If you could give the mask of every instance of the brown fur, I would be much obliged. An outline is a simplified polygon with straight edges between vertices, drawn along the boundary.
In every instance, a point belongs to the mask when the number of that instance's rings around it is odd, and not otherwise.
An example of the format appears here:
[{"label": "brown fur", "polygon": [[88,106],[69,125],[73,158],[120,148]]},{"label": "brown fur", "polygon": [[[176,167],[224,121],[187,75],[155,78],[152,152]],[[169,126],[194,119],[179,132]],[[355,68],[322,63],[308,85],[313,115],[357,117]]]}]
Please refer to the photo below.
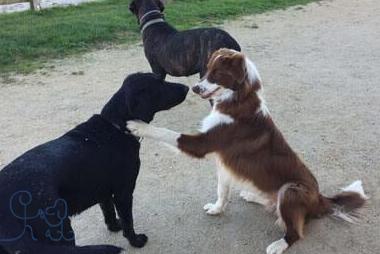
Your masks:
[{"label": "brown fur", "polygon": [[361,207],[364,203],[364,199],[357,193],[344,193],[330,199],[323,197],[319,192],[317,180],[288,144],[283,136],[274,123],[270,116],[266,116],[258,110],[261,103],[260,98],[256,92],[262,87],[259,80],[250,81],[248,77],[244,55],[238,52],[223,49],[214,53],[210,59],[208,66],[208,71],[205,77],[210,82],[235,91],[233,97],[216,105],[217,110],[224,114],[228,115],[234,119],[234,123],[216,126],[205,133],[194,135],[186,135],[182,134],[178,140],[178,147],[183,151],[193,157],[200,158],[211,152],[219,155],[226,167],[232,171],[233,175],[243,180],[247,180],[264,193],[277,196],[279,204],[279,215],[286,227],[286,234],[285,239],[289,246],[303,236],[303,226],[307,217],[319,217],[332,212],[333,204],[345,206],[352,209]]}]

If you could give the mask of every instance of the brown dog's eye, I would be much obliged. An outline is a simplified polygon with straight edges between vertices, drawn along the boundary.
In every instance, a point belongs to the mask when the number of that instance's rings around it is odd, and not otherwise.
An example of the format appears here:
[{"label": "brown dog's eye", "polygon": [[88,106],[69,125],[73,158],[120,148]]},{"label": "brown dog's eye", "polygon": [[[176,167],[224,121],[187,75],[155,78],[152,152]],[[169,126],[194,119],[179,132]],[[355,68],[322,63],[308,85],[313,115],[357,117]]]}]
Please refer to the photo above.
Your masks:
[{"label": "brown dog's eye", "polygon": [[227,77],[228,75],[225,73],[220,71],[216,71],[214,76],[216,80],[221,81]]},{"label": "brown dog's eye", "polygon": [[207,78],[207,80],[211,83],[216,83],[216,77],[217,79],[216,74],[216,73],[217,72],[214,71],[210,72],[210,73]]}]

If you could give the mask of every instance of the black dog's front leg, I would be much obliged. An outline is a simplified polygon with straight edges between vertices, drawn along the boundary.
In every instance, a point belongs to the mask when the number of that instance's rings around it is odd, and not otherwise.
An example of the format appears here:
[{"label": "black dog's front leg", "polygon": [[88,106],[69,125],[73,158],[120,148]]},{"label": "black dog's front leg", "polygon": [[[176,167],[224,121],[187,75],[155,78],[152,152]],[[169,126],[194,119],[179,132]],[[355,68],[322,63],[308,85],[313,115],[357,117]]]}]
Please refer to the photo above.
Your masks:
[{"label": "black dog's front leg", "polygon": [[121,222],[120,220],[116,218],[116,214],[114,205],[113,200],[112,198],[108,198],[110,199],[103,201],[105,202],[100,203],[100,206],[104,216],[105,222],[109,231],[113,232],[117,232],[121,230],[122,230]]},{"label": "black dog's front leg", "polygon": [[134,230],[133,217],[132,210],[133,202],[133,198],[132,194],[123,194],[121,195],[115,195],[115,203],[117,211],[121,220],[122,227],[123,229],[123,234],[129,241],[132,246],[140,248],[144,246],[149,238],[144,234],[136,234]]}]

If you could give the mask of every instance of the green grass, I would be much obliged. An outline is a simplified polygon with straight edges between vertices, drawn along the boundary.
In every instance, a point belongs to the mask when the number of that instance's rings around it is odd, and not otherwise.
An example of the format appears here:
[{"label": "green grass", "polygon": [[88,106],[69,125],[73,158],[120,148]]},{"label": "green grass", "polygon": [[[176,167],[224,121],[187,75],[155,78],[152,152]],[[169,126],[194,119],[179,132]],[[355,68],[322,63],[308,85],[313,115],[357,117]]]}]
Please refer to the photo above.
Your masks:
[{"label": "green grass", "polygon": [[[72,54],[84,52],[98,47],[102,47],[106,44],[128,44],[136,42],[139,38],[139,31],[135,17],[128,10],[129,0],[105,0],[107,1],[89,3],[74,7],[46,9],[40,12],[29,11],[21,13],[4,14],[0,16],[0,73],[15,72],[26,73],[41,67],[47,60],[61,58]],[[167,21],[179,29],[187,29],[193,27],[208,26],[239,15],[258,13],[273,9],[284,8],[292,5],[305,4],[314,0],[173,0],[167,4],[165,13]]]}]

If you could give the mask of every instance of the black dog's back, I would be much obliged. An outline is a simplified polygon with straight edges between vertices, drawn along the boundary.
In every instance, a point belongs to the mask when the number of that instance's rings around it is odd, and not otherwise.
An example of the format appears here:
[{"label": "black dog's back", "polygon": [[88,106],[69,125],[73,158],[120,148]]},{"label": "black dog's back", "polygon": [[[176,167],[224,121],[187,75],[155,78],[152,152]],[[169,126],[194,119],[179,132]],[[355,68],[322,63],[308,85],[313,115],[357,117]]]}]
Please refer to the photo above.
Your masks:
[{"label": "black dog's back", "polygon": [[[69,204],[68,217],[77,214],[106,198],[107,194],[103,189],[111,189],[110,182],[115,173],[127,175],[139,166],[138,156],[139,144],[133,136],[125,134],[115,128],[100,116],[96,114],[86,122],[79,125],[61,137],[38,146],[25,153],[4,168],[0,173],[0,187],[1,199],[5,198],[6,192],[10,195],[19,190],[25,190],[31,193],[34,198],[34,202],[63,198]],[[117,158],[128,158],[123,163],[117,162]],[[120,166],[132,167],[130,171],[125,167],[121,171]],[[41,207],[45,204],[35,204]],[[44,177],[43,182],[40,177]]]},{"label": "black dog's back", "polygon": [[[75,246],[75,237],[70,221],[70,216],[77,214],[94,205],[99,203],[103,211],[105,223],[110,231],[115,232],[122,230],[131,245],[135,247],[143,247],[149,238],[143,234],[135,234],[132,209],[133,203],[133,194],[140,166],[139,151],[140,144],[134,136],[126,133],[126,121],[136,119],[150,122],[157,112],[170,109],[185,100],[189,88],[183,85],[164,81],[153,74],[138,73],[129,76],[103,109],[100,115],[95,115],[62,136],[32,149],[20,156],[0,171],[0,254],[102,254],[115,254],[120,252],[121,248],[104,245],[79,247]],[[116,217],[115,207],[119,217]]]},{"label": "black dog's back", "polygon": [[[120,179],[120,185],[129,185],[134,188],[139,166],[138,152],[139,144],[133,136],[123,134],[99,116],[94,116],[86,122],[78,126],[61,137],[36,147],[22,155],[0,171],[0,231],[0,246],[11,251],[19,250],[23,252],[34,251],[45,254],[58,253],[104,253],[108,254],[121,252],[121,248],[110,246],[99,246],[75,247],[74,233],[71,227],[69,217],[105,200],[109,199],[112,195],[112,189],[111,182]],[[22,234],[25,229],[31,231]],[[121,159],[126,161],[120,163]],[[25,207],[27,212],[23,213]],[[59,242],[59,246],[54,246]]]}]

